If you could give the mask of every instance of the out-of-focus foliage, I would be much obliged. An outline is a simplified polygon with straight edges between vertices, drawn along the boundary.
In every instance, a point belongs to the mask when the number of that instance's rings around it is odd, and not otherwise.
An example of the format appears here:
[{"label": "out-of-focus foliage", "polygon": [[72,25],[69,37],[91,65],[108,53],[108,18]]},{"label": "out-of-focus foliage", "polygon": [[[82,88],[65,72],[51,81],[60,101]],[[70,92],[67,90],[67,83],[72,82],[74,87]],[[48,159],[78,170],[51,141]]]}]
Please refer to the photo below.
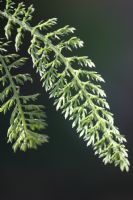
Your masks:
[{"label": "out-of-focus foliage", "polygon": [[44,130],[47,125],[46,126],[45,117],[46,117],[44,111],[43,113],[43,108],[45,108],[41,105],[36,105],[34,102],[36,101],[39,94],[35,94],[24,96],[23,97],[20,93],[21,86],[27,81],[33,82],[32,81],[32,77],[28,74],[20,74],[20,73],[13,75],[12,70],[19,71],[19,68],[21,68],[25,62],[26,58],[20,57],[16,54],[8,54],[6,49],[4,48],[8,46],[9,42],[2,42],[1,40],[0,45],[0,83],[2,84],[3,88],[3,89],[0,93],[0,102],[1,100],[0,112],[3,112],[5,114],[8,110],[12,110],[11,116],[10,119],[10,126],[8,129],[7,138],[8,136],[8,142],[14,142],[13,146],[13,150],[15,151],[19,148],[20,150],[25,151],[30,148],[37,148],[37,146],[43,144],[41,143],[47,142],[48,138],[46,135],[38,134],[38,133],[41,129]]}]

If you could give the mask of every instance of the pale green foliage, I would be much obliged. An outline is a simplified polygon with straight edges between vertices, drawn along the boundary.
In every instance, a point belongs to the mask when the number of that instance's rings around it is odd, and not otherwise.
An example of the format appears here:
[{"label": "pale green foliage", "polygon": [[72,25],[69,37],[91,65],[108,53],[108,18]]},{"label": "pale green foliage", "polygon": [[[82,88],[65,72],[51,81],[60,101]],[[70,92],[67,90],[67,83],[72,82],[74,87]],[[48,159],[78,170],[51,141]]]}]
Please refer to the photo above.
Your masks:
[{"label": "pale green foliage", "polygon": [[8,19],[5,29],[5,33],[8,39],[9,38],[13,27],[18,26],[15,44],[16,50],[18,50],[23,42],[24,31],[29,31],[31,34],[31,43],[27,52],[32,56],[33,65],[38,73],[39,72],[45,90],[49,92],[50,96],[54,98],[56,107],[57,110],[61,110],[65,117],[72,121],[72,126],[75,127],[80,136],[87,142],[87,145],[91,145],[95,153],[102,158],[104,163],[114,163],[115,166],[119,165],[121,170],[125,170],[128,171],[129,165],[127,150],[123,144],[126,140],[123,135],[121,135],[117,127],[115,127],[114,122],[113,114],[109,111],[110,109],[106,99],[106,94],[99,84],[100,82],[104,82],[103,78],[94,70],[95,66],[93,62],[86,56],[77,56],[69,57],[65,56],[65,51],[67,50],[71,51],[78,48],[83,47],[83,41],[76,37],[70,37],[68,40],[63,37],[75,32],[75,28],[67,26],[51,32],[46,33],[49,29],[57,23],[57,19],[53,18],[46,21],[42,21],[34,27],[30,26],[29,22],[32,18],[31,14],[34,10],[32,6],[31,6],[26,10],[23,3],[18,4],[18,8],[10,9],[9,5],[12,1],[7,0],[7,5],[4,12],[0,11],[0,14]]},{"label": "pale green foliage", "polygon": [[47,125],[46,126],[45,117],[46,117],[44,112],[43,111],[44,106],[34,104],[34,101],[36,101],[38,96],[38,94],[29,95],[25,96],[20,95],[20,86],[24,84],[25,81],[31,81],[32,83],[32,79],[29,74],[17,74],[13,75],[12,72],[14,69],[19,68],[24,64],[26,59],[25,58],[21,58],[16,54],[7,54],[5,47],[8,46],[8,42],[0,42],[0,82],[3,86],[3,90],[0,94],[0,99],[1,103],[0,112],[1,112],[5,113],[12,108],[12,111],[10,119],[10,126],[8,130],[7,137],[8,135],[8,142],[14,142],[13,146],[13,150],[16,151],[19,147],[21,151],[25,151],[29,148],[37,148],[38,145],[40,145],[48,140],[48,136],[39,134],[37,133],[41,130],[44,130]]}]

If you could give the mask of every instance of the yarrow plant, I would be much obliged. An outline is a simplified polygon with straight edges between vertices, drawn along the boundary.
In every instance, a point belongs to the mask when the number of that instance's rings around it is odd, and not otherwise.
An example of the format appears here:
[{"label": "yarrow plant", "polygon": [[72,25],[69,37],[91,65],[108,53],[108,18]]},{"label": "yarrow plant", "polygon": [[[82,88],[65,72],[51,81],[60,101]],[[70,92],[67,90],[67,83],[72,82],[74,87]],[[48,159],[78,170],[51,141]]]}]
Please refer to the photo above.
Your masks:
[{"label": "yarrow plant", "polygon": [[[104,164],[108,164],[114,163],[115,166],[119,166],[121,170],[129,171],[129,164],[127,150],[125,146],[126,138],[122,135],[114,124],[114,120],[113,115],[110,111],[110,107],[106,100],[106,95],[104,91],[101,87],[100,83],[104,81],[102,77],[96,72],[94,63],[86,56],[66,56],[66,51],[71,51],[83,47],[83,41],[76,37],[68,37],[75,32],[75,28],[68,26],[52,31],[49,30],[57,24],[57,19],[53,18],[46,21],[41,21],[34,27],[30,25],[34,9],[32,5],[26,8],[23,2],[17,5],[11,0],[6,0],[6,6],[4,11],[0,11],[0,16],[7,19],[7,22],[4,28],[7,40],[9,40],[12,33],[13,29],[17,29],[17,34],[15,38],[15,45],[16,51],[19,51],[24,40],[26,30],[31,36],[30,44],[27,50],[32,59],[33,65],[37,73],[39,73],[42,85],[49,94],[49,97],[54,99],[54,105],[56,106],[56,110],[60,110],[63,114],[65,118],[72,121],[72,127],[76,128],[77,133],[87,142],[87,146],[91,146],[96,154],[103,160]],[[44,135],[37,134],[34,130],[39,130],[46,127],[46,123],[44,119],[45,114],[42,111],[42,106],[32,105],[27,104],[30,100],[34,101],[38,95],[22,96],[20,94],[20,90],[16,84],[22,85],[25,80],[31,80],[30,76],[25,74],[13,76],[11,72],[12,67],[16,68],[24,63],[25,58],[21,58],[14,63],[10,64],[10,56],[3,54],[6,43],[1,43],[0,65],[2,70],[1,81],[4,86],[8,79],[9,86],[1,92],[1,96],[0,100],[3,102],[10,92],[14,93],[5,103],[1,105],[1,112],[6,112],[11,106],[15,106],[12,112],[10,123],[10,127],[8,131],[9,142],[16,141],[12,148],[16,151],[18,147],[22,150],[26,150],[28,148],[35,148],[37,145],[47,141],[48,137]],[[16,54],[12,58],[16,59]]]}]

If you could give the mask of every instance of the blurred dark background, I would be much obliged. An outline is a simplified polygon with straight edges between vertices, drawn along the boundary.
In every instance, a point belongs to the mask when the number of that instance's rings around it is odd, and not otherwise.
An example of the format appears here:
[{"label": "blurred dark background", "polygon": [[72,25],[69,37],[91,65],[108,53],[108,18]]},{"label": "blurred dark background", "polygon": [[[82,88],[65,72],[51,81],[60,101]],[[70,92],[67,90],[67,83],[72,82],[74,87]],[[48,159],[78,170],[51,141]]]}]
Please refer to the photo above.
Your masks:
[{"label": "blurred dark background", "polygon": [[[32,0],[24,2],[28,5],[32,3],[36,9],[33,21],[34,25],[41,20],[56,17],[60,20],[57,27],[61,27],[68,24],[77,28],[76,34],[85,42],[85,47],[77,52],[78,55],[87,55],[93,60],[97,67],[97,71],[103,76],[106,82],[103,86],[107,94],[110,105],[115,118],[115,123],[123,134],[125,134],[128,142],[127,147],[129,150],[129,158],[131,165],[129,173],[122,173],[119,169],[112,166],[104,166],[100,159],[93,155],[92,149],[86,147],[86,144],[82,141],[71,127],[71,122],[65,120],[61,114],[56,112],[53,106],[53,100],[49,100],[48,96],[42,88],[39,80],[39,76],[33,71],[31,60],[27,64],[27,71],[30,71],[34,77],[34,86],[28,85],[25,90],[26,93],[39,92],[42,94],[39,101],[46,106],[47,120],[49,125],[46,131],[50,138],[50,142],[40,148],[36,151],[32,150],[25,153],[19,152],[13,153],[11,145],[6,143],[7,139],[6,134],[8,126],[8,117],[1,115],[0,146],[0,200],[26,200],[43,200],[78,200],[83,199],[92,200],[132,200],[133,198],[133,144],[133,55],[133,0],[53,0]],[[25,56],[25,50],[30,38],[27,34],[21,53]],[[0,29],[2,37],[3,24],[0,21]]]}]

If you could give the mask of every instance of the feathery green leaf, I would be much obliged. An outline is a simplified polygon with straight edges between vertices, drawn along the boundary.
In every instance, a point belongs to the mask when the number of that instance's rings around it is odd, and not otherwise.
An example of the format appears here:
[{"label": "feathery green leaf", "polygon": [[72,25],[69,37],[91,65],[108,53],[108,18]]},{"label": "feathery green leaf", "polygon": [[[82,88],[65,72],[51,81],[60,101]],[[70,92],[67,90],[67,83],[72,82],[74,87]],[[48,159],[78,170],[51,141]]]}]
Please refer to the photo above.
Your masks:
[{"label": "feathery green leaf", "polygon": [[[14,60],[17,58],[16,54],[7,55],[3,53],[7,51],[4,48],[2,54],[0,54],[0,64],[2,69],[2,73],[0,77],[0,83],[1,81],[4,87],[3,91],[0,94],[0,100],[2,104],[0,108],[0,112],[6,113],[6,112],[12,108],[12,112],[10,120],[10,126],[8,130],[7,137],[8,135],[8,142],[14,142],[13,147],[14,151],[15,151],[19,148],[20,150],[25,151],[30,148],[37,148],[37,146],[42,144],[43,143],[48,141],[48,137],[46,135],[42,135],[40,134],[40,130],[44,130],[45,129],[47,125],[45,121],[46,116],[42,109],[45,107],[38,105],[32,105],[31,103],[35,102],[37,100],[38,94],[29,95],[25,96],[20,95],[20,85],[24,84],[25,81],[32,81],[32,79],[29,74],[22,74],[12,75],[12,68],[16,68],[21,66],[24,64],[25,58],[18,58],[18,60]],[[4,45],[4,43],[0,43],[0,49],[2,49]]]}]

